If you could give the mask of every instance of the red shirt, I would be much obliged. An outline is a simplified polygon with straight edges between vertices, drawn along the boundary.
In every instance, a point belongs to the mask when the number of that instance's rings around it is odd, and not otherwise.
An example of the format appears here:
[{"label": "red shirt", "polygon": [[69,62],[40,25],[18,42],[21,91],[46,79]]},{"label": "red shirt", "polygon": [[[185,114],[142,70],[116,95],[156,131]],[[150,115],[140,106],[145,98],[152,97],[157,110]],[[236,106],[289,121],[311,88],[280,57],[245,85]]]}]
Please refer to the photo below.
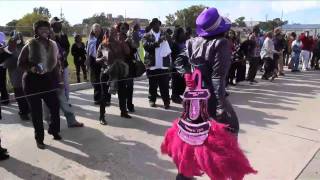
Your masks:
[{"label": "red shirt", "polygon": [[313,42],[314,43],[312,38],[310,38],[306,37],[303,33],[302,35],[300,35],[299,39],[301,40],[302,44],[302,45],[301,49],[303,50],[312,51],[313,46]]}]

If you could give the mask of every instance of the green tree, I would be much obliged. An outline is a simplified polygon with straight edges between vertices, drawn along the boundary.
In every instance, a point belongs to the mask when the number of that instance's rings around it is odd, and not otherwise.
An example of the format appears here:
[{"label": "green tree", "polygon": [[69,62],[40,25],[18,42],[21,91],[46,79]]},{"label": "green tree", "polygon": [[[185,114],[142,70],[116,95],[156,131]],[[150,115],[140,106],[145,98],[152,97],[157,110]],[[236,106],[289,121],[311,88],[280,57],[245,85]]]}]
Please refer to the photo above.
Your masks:
[{"label": "green tree", "polygon": [[176,19],[174,15],[172,14],[168,14],[170,15],[166,16],[166,21],[165,22],[167,26],[174,26],[175,24]]},{"label": "green tree", "polygon": [[63,27],[62,31],[67,34],[69,35],[72,34],[72,27],[68,21],[63,17],[62,19],[63,21]]},{"label": "green tree", "polygon": [[196,5],[180,10],[178,10],[174,15],[170,14],[167,16],[166,17],[166,24],[168,24],[168,23],[172,25],[184,27],[189,27],[193,29],[195,29],[196,25],[195,22],[197,17],[206,7],[202,5]]},{"label": "green tree", "polygon": [[83,23],[81,23],[85,25],[86,24],[90,26],[95,23],[97,23],[101,25],[103,27],[109,27],[111,24],[111,22],[107,20],[105,13],[101,13],[99,14],[95,14],[91,17],[83,19]]},{"label": "green tree", "polygon": [[235,22],[231,24],[234,26],[239,27],[246,27],[246,23],[244,22],[245,18],[246,17],[241,16],[243,17],[240,17],[234,20],[236,21]]},{"label": "green tree", "polygon": [[16,29],[16,27],[18,20],[15,20],[15,19],[11,21],[6,24],[7,28],[5,29],[9,32],[10,32]]},{"label": "green tree", "polygon": [[19,20],[15,20],[15,19],[11,21],[6,24],[6,26],[15,27],[18,21]]},{"label": "green tree", "polygon": [[118,15],[117,18],[120,22],[123,22],[125,19],[123,15]]},{"label": "green tree", "polygon": [[286,24],[289,22],[287,21],[283,21],[279,18],[275,18],[275,19],[267,21],[268,22],[261,22],[260,21],[259,26],[263,31],[267,32],[265,31],[272,31],[276,28]]},{"label": "green tree", "polygon": [[33,8],[33,12],[47,17],[50,18],[51,16],[50,12],[49,12],[48,8],[42,7],[38,7],[40,8]]},{"label": "green tree", "polygon": [[44,15],[33,12],[34,13],[29,13],[25,15],[20,19],[18,21],[16,25],[17,30],[21,32],[25,35],[30,36],[33,34],[33,25],[36,21],[41,20],[48,20],[49,17]]}]

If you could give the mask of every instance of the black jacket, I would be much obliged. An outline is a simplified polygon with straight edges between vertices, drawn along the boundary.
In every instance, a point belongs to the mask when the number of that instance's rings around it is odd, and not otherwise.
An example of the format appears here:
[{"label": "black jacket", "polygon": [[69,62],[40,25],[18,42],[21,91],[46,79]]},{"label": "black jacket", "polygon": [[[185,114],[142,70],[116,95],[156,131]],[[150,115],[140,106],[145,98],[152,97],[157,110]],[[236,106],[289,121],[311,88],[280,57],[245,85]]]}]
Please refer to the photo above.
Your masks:
[{"label": "black jacket", "polygon": [[[86,52],[84,43],[81,43],[81,47],[78,47],[76,43],[75,42],[72,46],[71,51],[71,53],[74,57],[74,62],[77,63],[81,63],[85,61],[86,57]],[[81,57],[81,62],[79,62],[79,60]]]},{"label": "black jacket", "polygon": [[201,71],[203,87],[209,89],[211,95],[209,99],[208,106],[208,111],[211,117],[216,118],[219,112],[223,111],[225,115],[221,122],[225,123],[230,125],[234,132],[238,132],[239,126],[236,114],[233,109],[230,103],[226,97],[225,86],[226,77],[230,67],[231,63],[231,51],[228,40],[224,38],[219,38],[211,40],[207,40],[201,37],[197,37],[189,40],[186,45],[186,50],[178,56],[175,62],[175,66],[179,73],[186,73],[191,72],[192,67],[196,67]]},{"label": "black jacket", "polygon": [[56,35],[55,38],[56,43],[59,44],[59,45],[63,51],[63,55],[61,56],[63,56],[62,65],[64,68],[69,66],[68,65],[67,59],[70,49],[70,44],[68,38],[69,37],[65,34],[61,34],[60,36]]}]

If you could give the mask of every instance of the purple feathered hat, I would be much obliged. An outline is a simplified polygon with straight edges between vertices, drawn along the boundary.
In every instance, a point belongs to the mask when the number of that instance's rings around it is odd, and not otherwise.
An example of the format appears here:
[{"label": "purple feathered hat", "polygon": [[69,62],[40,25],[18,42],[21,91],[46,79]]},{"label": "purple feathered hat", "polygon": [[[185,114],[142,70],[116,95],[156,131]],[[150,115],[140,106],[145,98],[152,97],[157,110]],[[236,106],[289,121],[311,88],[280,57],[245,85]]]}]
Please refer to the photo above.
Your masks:
[{"label": "purple feathered hat", "polygon": [[198,35],[199,36],[204,37],[208,37],[212,36],[228,31],[231,27],[231,21],[227,18],[219,15],[219,14],[216,8],[212,7],[213,8],[207,8],[203,10],[197,18],[196,21],[196,31]]}]

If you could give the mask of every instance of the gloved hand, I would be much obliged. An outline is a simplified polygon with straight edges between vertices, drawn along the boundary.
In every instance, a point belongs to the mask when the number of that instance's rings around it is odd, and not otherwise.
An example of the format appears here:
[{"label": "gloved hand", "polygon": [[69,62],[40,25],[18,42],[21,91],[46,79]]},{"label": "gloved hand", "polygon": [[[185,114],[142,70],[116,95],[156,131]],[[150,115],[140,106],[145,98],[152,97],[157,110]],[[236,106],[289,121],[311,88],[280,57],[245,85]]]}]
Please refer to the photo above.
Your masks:
[{"label": "gloved hand", "polygon": [[184,73],[184,77],[186,84],[186,86],[191,89],[193,89],[195,87],[195,83],[192,77],[192,74],[190,73],[186,73],[185,75]]},{"label": "gloved hand", "polygon": [[218,121],[222,121],[225,117],[224,118],[225,114],[225,111],[222,109],[218,108],[216,111],[216,120]]}]

